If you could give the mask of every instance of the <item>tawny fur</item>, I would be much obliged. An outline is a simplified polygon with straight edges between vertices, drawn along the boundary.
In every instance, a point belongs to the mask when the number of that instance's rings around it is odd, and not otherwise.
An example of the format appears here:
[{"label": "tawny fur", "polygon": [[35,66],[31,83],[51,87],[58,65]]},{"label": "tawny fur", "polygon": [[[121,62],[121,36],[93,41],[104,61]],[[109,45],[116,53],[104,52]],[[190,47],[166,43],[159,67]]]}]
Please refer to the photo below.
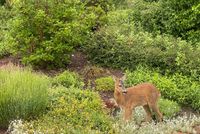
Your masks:
[{"label": "tawny fur", "polygon": [[150,83],[145,83],[139,84],[135,86],[127,88],[126,92],[124,94],[123,92],[121,83],[119,78],[115,78],[115,86],[114,97],[117,103],[124,111],[124,120],[126,120],[126,121],[131,119],[132,113],[135,107],[139,106],[143,106],[144,109],[147,115],[146,117],[146,121],[151,121],[152,119],[152,115],[151,110],[155,112],[157,116],[158,121],[162,121],[162,115],[157,105],[159,98],[161,95],[157,88],[152,84]]}]

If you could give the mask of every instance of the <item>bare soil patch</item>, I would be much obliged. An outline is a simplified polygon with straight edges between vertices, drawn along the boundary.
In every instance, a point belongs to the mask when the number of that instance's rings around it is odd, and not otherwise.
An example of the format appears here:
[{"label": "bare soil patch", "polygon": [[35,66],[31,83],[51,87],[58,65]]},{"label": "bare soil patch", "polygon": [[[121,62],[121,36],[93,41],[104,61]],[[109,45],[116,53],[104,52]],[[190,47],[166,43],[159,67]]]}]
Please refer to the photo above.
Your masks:
[{"label": "bare soil patch", "polygon": [[0,127],[0,134],[6,134],[6,129],[1,129]]},{"label": "bare soil patch", "polygon": [[18,66],[22,66],[20,59],[15,57],[9,56],[10,57],[5,57],[1,59],[0,60],[0,68],[9,64],[10,63],[11,63]]}]

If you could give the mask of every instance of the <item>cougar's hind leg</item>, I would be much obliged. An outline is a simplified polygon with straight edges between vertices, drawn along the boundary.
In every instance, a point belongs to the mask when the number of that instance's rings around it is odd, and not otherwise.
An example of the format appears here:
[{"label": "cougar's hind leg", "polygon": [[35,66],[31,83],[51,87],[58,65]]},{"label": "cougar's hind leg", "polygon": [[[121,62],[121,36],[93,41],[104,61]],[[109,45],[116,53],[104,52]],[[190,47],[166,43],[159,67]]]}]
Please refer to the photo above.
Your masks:
[{"label": "cougar's hind leg", "polygon": [[152,115],[149,105],[144,105],[143,107],[146,113],[145,121],[148,122],[150,122],[152,119]]},{"label": "cougar's hind leg", "polygon": [[124,119],[125,121],[129,121],[131,119],[132,113],[132,109],[130,108],[125,108],[124,115]]},{"label": "cougar's hind leg", "polygon": [[163,116],[159,109],[157,105],[156,104],[151,106],[152,110],[156,113],[157,119],[160,123],[163,119]]}]

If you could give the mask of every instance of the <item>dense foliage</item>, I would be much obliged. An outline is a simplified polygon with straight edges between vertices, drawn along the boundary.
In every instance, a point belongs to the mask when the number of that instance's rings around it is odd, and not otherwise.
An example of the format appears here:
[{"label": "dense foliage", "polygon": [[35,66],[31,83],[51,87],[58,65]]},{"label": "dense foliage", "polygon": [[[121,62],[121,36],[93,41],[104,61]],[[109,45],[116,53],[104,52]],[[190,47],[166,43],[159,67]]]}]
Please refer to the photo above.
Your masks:
[{"label": "dense foliage", "polygon": [[195,44],[195,43],[199,43],[200,39],[199,34],[200,36],[200,30],[199,26],[200,22],[199,20],[200,10],[199,0],[182,0],[181,2],[178,0],[160,0],[156,2],[142,1],[138,0],[134,0],[131,6],[132,10],[132,15],[134,19],[134,21],[137,25],[141,25],[146,31],[156,33],[158,32],[170,34],[176,37],[181,37],[184,39],[191,41]]},{"label": "dense foliage", "polygon": [[61,87],[57,87],[59,88],[51,89],[50,94],[50,106],[49,104],[50,111],[45,115],[39,119],[25,124],[25,128],[22,129],[23,133],[25,131],[29,133],[35,133],[33,132],[42,133],[48,132],[51,133],[74,133],[72,134],[81,133],[98,133],[102,132],[107,133],[112,132],[112,119],[107,116],[102,108],[102,103],[100,98],[98,94],[94,92],[88,91],[84,91],[79,89],[73,88],[69,88],[69,89]]},{"label": "dense foliage", "polygon": [[69,62],[70,55],[74,48],[80,45],[84,44],[85,40],[91,29],[95,24],[96,14],[89,10],[85,10],[86,7],[84,5],[80,0],[72,0],[58,1],[52,0],[48,1],[36,1],[28,0],[26,1],[22,1],[17,3],[13,8],[16,14],[11,23],[10,33],[16,43],[15,46],[16,53],[20,55],[24,63],[28,63],[37,66],[43,67],[52,66],[56,66],[61,67]]},{"label": "dense foliage", "polygon": [[61,74],[59,74],[53,78],[52,82],[53,86],[59,86],[59,85],[63,86],[67,88],[72,87],[76,87],[81,89],[82,87],[83,89],[84,84],[82,80],[79,75],[73,72],[67,71],[62,72]]},{"label": "dense foliage", "polygon": [[8,23],[14,14],[14,13],[10,11],[7,7],[1,6],[0,7],[0,34],[1,32],[0,37],[0,58],[4,56],[8,55],[13,52],[13,48],[12,44],[14,44],[12,37],[9,36],[9,25]]},{"label": "dense foliage", "polygon": [[143,30],[139,30],[137,26],[133,24],[128,24],[132,19],[130,16],[130,10],[125,10],[123,11],[116,11],[108,13],[109,21],[107,26],[103,27],[92,35],[88,44],[85,48],[85,52],[87,52],[89,57],[94,63],[109,67],[110,66],[117,68],[128,69],[134,70],[138,64],[145,64],[151,67],[158,68],[162,69],[162,73],[169,71],[172,73],[177,72],[181,73],[185,75],[192,76],[197,80],[199,80],[200,72],[200,63],[199,59],[200,55],[200,46],[193,46],[189,43],[183,40],[174,38],[174,37],[167,35],[154,35]]},{"label": "dense foliage", "polygon": [[[11,8],[5,12],[3,8],[0,15],[4,21],[1,26],[5,27],[10,30],[1,29],[2,34],[0,38],[1,42],[0,51],[0,55],[4,55],[10,53],[11,45],[16,54],[21,56],[24,63],[30,64],[41,67],[62,67],[69,63],[70,54],[74,49],[81,48],[87,44],[85,51],[89,54],[89,57],[97,63],[109,66],[110,64],[114,67],[122,68],[125,64],[125,68],[132,68],[133,64],[147,62],[152,66],[161,66],[162,71],[168,68],[174,71],[180,70],[183,73],[189,74],[194,73],[199,75],[199,37],[199,4],[197,0],[188,1],[184,0],[180,2],[176,0],[155,0],[140,0],[128,1],[114,0],[104,1],[73,0],[57,1],[53,0],[47,1],[38,1],[29,0],[25,1],[19,1],[12,4]],[[180,37],[188,41],[177,39],[165,34],[170,34],[176,37]],[[15,14],[13,19],[8,13]],[[11,18],[8,24],[4,23]],[[90,36],[93,31],[94,35]],[[191,41],[191,43],[186,42]],[[125,51],[119,52],[121,50]]]},{"label": "dense foliage", "polygon": [[48,101],[48,97],[47,90],[49,87],[50,83],[49,79],[45,76],[33,73],[29,70],[24,70],[17,68],[10,67],[12,68],[10,68],[6,67],[9,69],[4,69],[0,70],[0,127],[4,127],[6,128],[12,120],[17,119],[32,119],[40,115],[45,112],[47,105]]},{"label": "dense foliage", "polygon": [[179,107],[181,106],[177,105],[179,104],[173,101],[169,101],[171,100],[161,98],[158,103],[159,107],[160,110],[163,115],[164,118],[170,118],[174,117],[179,113],[181,108]]},{"label": "dense foliage", "polygon": [[6,0],[0,0],[0,5],[4,5],[6,2]]},{"label": "dense foliage", "polygon": [[114,89],[114,81],[112,77],[108,76],[109,77],[104,77],[96,79],[95,82],[96,90],[99,91],[113,91]]}]

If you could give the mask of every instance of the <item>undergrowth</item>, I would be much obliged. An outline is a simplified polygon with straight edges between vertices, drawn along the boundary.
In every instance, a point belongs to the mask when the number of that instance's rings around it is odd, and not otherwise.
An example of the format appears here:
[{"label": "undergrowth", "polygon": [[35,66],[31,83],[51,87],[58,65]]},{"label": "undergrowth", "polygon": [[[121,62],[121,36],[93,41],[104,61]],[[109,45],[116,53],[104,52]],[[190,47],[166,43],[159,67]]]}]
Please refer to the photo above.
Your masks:
[{"label": "undergrowth", "polygon": [[32,119],[39,116],[40,115],[45,112],[47,105],[48,101],[48,97],[47,90],[49,88],[50,82],[49,78],[43,75],[34,73],[31,70],[27,69],[23,69],[15,67],[6,67],[6,69],[1,69],[0,72],[0,127],[6,127],[8,126],[10,121],[17,119]]}]

